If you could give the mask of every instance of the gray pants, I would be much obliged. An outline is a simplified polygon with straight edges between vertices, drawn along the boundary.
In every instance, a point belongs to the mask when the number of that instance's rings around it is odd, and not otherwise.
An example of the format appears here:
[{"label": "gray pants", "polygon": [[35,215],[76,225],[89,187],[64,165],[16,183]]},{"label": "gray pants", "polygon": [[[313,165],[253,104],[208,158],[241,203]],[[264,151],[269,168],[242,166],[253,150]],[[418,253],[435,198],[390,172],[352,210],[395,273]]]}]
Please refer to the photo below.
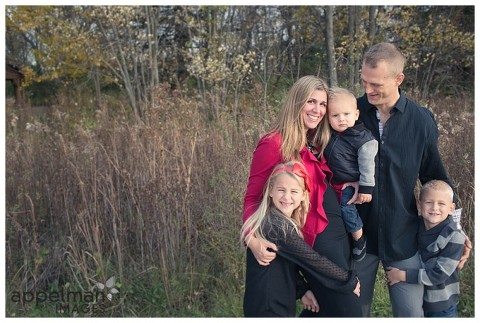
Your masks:
[{"label": "gray pants", "polygon": [[[388,287],[394,317],[424,317],[423,306],[423,294],[424,290],[423,285],[417,284],[410,284],[403,282]],[[362,313],[364,317],[370,317],[370,313],[377,271],[381,260],[377,256],[367,253],[366,257],[360,262],[353,265],[359,277],[361,285],[361,293]],[[409,259],[389,263],[381,262],[384,268],[390,266],[405,270],[406,269],[421,268],[421,261],[418,253]],[[384,275],[383,269],[380,269]]]}]

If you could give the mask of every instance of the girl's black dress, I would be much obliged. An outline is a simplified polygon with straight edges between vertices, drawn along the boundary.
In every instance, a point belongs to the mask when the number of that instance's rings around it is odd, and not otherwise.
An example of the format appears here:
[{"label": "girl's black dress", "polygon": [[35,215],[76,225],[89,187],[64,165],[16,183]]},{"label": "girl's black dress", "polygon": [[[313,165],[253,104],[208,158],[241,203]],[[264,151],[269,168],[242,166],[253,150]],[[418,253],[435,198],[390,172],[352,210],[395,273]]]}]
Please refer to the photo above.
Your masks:
[{"label": "girl's black dress", "polygon": [[299,268],[324,286],[339,293],[352,294],[357,282],[356,273],[341,268],[327,258],[314,251],[296,232],[292,223],[287,220],[279,211],[273,208],[266,217],[262,224],[263,233],[268,240],[276,244],[278,248],[277,257],[267,266],[263,266],[258,263],[251,251],[247,248],[246,284],[244,298],[244,317],[296,317],[296,299],[302,297],[309,288],[299,273]]}]

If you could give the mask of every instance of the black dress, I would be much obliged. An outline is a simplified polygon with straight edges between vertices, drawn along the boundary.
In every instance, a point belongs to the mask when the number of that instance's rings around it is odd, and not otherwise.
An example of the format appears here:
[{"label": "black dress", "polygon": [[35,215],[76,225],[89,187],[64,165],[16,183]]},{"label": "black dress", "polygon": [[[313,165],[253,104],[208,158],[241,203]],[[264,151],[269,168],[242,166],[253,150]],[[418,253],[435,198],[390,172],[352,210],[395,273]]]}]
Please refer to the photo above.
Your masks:
[{"label": "black dress", "polygon": [[[321,255],[326,257],[341,267],[347,269],[351,269],[351,249],[349,236],[345,229],[338,200],[335,191],[328,182],[327,184],[327,190],[324,195],[324,199],[323,206],[329,222],[327,226],[323,232],[317,235],[313,248],[316,251]],[[306,270],[303,273],[306,278],[310,288],[316,297],[320,306],[320,313],[315,313],[305,310],[301,313],[302,317],[316,316],[325,317],[362,317],[360,299],[352,293],[343,293],[333,290],[317,279]]]},{"label": "black dress", "polygon": [[318,254],[297,234],[292,223],[276,210],[272,209],[262,224],[262,229],[266,239],[276,244],[278,248],[277,257],[266,267],[259,264],[251,251],[247,247],[247,258],[246,281],[244,300],[244,317],[294,317],[296,313],[296,299],[302,297],[309,288],[299,274],[299,266],[312,277],[323,285],[339,293],[352,294],[357,282],[356,274],[351,271],[344,270],[325,257]]}]

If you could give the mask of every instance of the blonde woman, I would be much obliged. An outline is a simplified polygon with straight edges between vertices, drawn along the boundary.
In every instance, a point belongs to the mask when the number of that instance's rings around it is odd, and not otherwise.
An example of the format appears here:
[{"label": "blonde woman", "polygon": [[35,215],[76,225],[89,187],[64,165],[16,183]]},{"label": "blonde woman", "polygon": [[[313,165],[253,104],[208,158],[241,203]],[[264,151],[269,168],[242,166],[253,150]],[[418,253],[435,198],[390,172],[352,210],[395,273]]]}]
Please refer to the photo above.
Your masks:
[{"label": "blonde woman", "polygon": [[[349,270],[351,262],[349,239],[342,220],[336,192],[330,184],[332,174],[325,161],[323,151],[330,138],[330,132],[327,118],[324,118],[327,109],[328,95],[328,87],[322,79],[314,76],[306,76],[299,79],[291,88],[284,102],[277,121],[271,130],[260,139],[253,154],[248,182],[244,200],[243,221],[247,220],[257,209],[262,199],[264,186],[274,167],[283,161],[296,159],[302,161],[310,178],[312,185],[309,195],[310,199],[310,208],[302,232],[304,240],[320,254],[327,257],[344,269]],[[328,288],[305,271],[305,276],[320,305],[320,311],[316,315],[332,317],[361,316],[361,307],[357,297],[353,293],[345,294]],[[277,246],[273,243],[252,237],[247,242],[248,247],[260,265],[267,266],[275,259]],[[313,312],[305,311],[301,316],[311,316]],[[354,195],[352,201],[358,196]]]}]

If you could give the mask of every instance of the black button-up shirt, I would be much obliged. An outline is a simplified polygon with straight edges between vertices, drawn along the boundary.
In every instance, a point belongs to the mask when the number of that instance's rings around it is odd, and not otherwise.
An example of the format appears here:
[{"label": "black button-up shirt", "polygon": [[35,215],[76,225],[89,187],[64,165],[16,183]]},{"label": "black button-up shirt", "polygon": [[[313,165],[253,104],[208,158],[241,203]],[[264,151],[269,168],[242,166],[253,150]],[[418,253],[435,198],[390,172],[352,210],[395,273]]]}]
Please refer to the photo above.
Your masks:
[{"label": "black button-up shirt", "polygon": [[357,101],[360,112],[359,118],[372,133],[379,143],[375,173],[375,185],[372,202],[356,206],[364,223],[364,228],[367,238],[367,252],[377,255],[383,260],[388,261],[408,259],[413,256],[418,249],[417,238],[417,221],[418,214],[414,192],[417,179],[422,183],[435,179],[443,180],[452,184],[443,165],[437,144],[439,135],[437,126],[432,112],[410,100],[400,91],[400,97],[392,111],[390,116],[384,126],[382,136],[379,133],[379,123],[376,113],[377,108],[369,103],[366,95],[359,97]]}]

